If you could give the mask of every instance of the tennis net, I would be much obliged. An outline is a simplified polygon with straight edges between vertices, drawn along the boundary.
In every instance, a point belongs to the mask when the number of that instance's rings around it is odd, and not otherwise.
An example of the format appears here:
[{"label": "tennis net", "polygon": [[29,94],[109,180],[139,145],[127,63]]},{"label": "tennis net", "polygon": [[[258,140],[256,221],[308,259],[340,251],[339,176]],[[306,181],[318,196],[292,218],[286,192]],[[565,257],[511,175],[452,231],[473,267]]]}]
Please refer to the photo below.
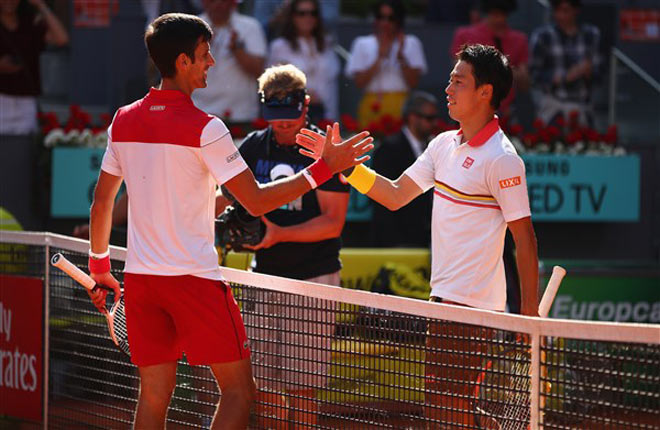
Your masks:
[{"label": "tennis net", "polygon": [[[251,344],[253,368],[259,391],[249,426],[253,429],[427,429],[629,429],[660,430],[660,326],[535,319],[321,285],[228,269],[224,271],[240,307]],[[110,341],[104,318],[92,306],[85,291],[59,270],[48,267],[48,258],[59,251],[80,268],[85,266],[88,243],[48,233],[3,233],[0,237],[0,275],[43,278],[46,298],[45,389],[42,422],[33,425],[56,429],[87,428],[130,428],[138,389],[137,371]],[[208,368],[189,366],[184,359],[178,365],[177,384],[168,417],[168,428],[207,428],[220,395]],[[120,279],[124,249],[112,249],[114,273]],[[20,421],[6,419],[10,426]]]}]

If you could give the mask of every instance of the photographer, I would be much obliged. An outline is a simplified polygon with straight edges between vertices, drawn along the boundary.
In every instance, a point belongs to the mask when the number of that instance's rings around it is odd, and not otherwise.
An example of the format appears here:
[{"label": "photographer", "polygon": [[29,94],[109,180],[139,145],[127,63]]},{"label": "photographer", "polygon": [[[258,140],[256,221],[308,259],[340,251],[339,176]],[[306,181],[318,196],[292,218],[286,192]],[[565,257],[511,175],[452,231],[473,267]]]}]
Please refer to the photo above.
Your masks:
[{"label": "photographer", "polygon": [[[336,175],[326,183],[262,217],[265,227],[265,235],[258,245],[245,247],[256,251],[254,272],[262,273],[338,286],[340,282],[340,267],[339,252],[341,245],[340,237],[344,224],[349,198],[349,187]],[[273,302],[266,300],[269,305],[258,305],[264,308],[254,310],[258,320],[253,323],[246,314],[246,323],[253,348],[254,375],[271,377],[275,380],[295,381],[296,386],[266,388],[278,390],[278,394],[261,391],[260,395],[269,403],[285,403],[293,415],[290,419],[300,425],[313,426],[316,422],[316,415],[308,412],[318,409],[315,390],[307,388],[322,385],[324,380],[309,381],[310,378],[321,378],[326,373],[322,367],[330,361],[329,344],[334,328],[333,321],[319,321],[303,314],[308,310],[299,307],[286,309],[288,317],[293,312],[300,325],[296,330],[283,332],[283,336],[291,337],[277,344],[255,345],[255,339],[263,339],[273,332],[251,333],[250,327],[274,327],[283,322],[281,316],[285,309],[275,298]],[[264,117],[269,123],[268,128],[249,134],[239,148],[241,155],[260,183],[266,183],[294,174],[309,165],[313,160],[299,153],[294,139],[301,128],[319,129],[308,122],[307,114],[310,98],[306,91],[306,76],[292,64],[268,68],[259,78],[259,90]],[[328,348],[318,348],[326,350],[312,360],[298,360],[305,352],[303,348],[293,345],[308,345],[308,333],[312,333],[314,345],[320,338],[328,340]],[[284,368],[298,368],[297,374],[290,377],[269,374],[265,372],[284,372]],[[285,350],[272,354],[260,354],[265,349],[275,347]],[[295,361],[295,365],[286,364],[287,359]],[[311,325],[310,321],[316,321],[313,327],[302,327]],[[266,410],[257,415],[269,414]]]}]

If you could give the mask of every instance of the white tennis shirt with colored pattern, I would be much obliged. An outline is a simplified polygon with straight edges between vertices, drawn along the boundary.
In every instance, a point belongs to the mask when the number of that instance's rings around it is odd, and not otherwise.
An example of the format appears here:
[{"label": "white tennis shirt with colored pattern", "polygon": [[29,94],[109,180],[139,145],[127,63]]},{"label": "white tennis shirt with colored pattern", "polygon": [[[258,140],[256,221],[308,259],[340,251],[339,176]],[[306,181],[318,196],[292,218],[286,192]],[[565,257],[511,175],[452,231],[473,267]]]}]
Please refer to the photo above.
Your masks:
[{"label": "white tennis shirt with colored pattern", "polygon": [[432,220],[432,254],[431,295],[477,308],[500,311],[505,310],[506,298],[506,284],[502,257],[507,223],[531,215],[528,197],[524,164],[511,143],[499,127],[497,116],[469,141],[461,143],[463,132],[454,130],[443,133],[432,140],[423,154],[404,173],[424,191],[434,187],[434,196]]}]

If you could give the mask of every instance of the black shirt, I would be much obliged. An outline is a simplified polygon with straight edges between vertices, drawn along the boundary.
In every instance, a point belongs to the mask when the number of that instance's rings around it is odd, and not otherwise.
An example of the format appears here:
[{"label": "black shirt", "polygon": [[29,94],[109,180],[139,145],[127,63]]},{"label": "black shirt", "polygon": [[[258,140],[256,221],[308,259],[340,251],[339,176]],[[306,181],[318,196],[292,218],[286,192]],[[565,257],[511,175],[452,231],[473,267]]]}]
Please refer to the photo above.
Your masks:
[{"label": "black shirt", "polygon": [[[306,279],[338,271],[341,267],[339,252],[342,240],[338,237],[315,242],[283,242],[266,249],[256,250],[256,272],[297,279]],[[276,143],[271,127],[249,134],[238,149],[259,183],[267,183],[285,176],[291,176],[310,165],[314,160],[298,153],[299,146],[281,146]],[[322,214],[321,213],[315,190],[311,190],[295,200],[267,214],[267,219],[280,226],[289,226],[301,224]],[[349,185],[341,182],[337,174],[331,179],[317,188],[321,190],[348,193],[350,189]],[[321,130],[312,125],[307,127],[321,134]]]},{"label": "black shirt", "polygon": [[45,48],[45,36],[47,28],[43,21],[34,21],[34,16],[20,16],[18,27],[12,32],[0,24],[0,57],[8,55],[14,63],[20,65],[21,69],[14,73],[0,73],[0,93],[15,96],[37,96],[41,93],[40,72],[40,54]]}]

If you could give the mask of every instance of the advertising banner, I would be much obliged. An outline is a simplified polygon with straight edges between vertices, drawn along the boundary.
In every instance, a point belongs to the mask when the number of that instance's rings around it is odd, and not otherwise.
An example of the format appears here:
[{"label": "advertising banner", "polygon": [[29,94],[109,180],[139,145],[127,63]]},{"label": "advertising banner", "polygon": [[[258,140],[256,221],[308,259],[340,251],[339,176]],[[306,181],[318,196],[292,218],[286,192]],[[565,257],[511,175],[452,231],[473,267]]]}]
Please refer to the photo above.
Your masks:
[{"label": "advertising banner", "polygon": [[522,157],[525,162],[529,197],[533,221],[559,221],[602,222],[617,221],[638,222],[640,214],[640,161],[638,155],[616,156],[529,155]]},{"label": "advertising banner", "polygon": [[5,415],[16,418],[34,421],[42,421],[43,359],[43,287],[41,279],[14,276],[0,275],[0,416]]}]

